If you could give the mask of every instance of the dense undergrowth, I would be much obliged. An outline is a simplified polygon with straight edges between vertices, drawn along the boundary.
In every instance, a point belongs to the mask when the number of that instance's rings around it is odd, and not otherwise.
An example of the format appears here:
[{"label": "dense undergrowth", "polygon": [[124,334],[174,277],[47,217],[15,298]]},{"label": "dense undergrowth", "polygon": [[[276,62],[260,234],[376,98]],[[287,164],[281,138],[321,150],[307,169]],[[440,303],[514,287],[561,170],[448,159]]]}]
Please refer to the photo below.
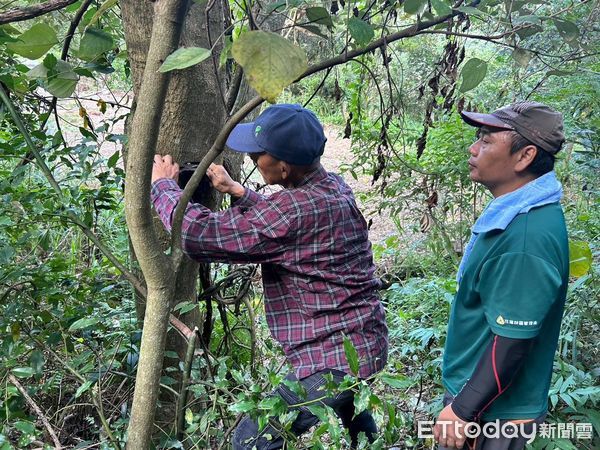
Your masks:
[{"label": "dense undergrowth", "polygon": [[[380,62],[387,55],[370,53],[328,72],[326,78],[313,77],[289,88],[278,100],[308,104],[326,123],[338,126],[340,134],[352,137],[354,158],[342,165],[344,177],[371,176],[371,190],[360,194],[369,214],[386,214],[395,225],[395,232],[373,245],[390,332],[390,356],[386,371],[366,381],[349,377],[341,384],[327,389],[357,389],[356,410],[371,409],[380,430],[380,438],[370,447],[363,439],[359,448],[432,448],[433,441],[419,438],[417,421],[433,419],[442,406],[441,361],[449,310],[456,289],[455,272],[471,226],[490,196],[469,181],[465,155],[475,133],[457,115],[458,106],[488,110],[525,96],[548,103],[564,113],[568,140],[555,170],[565,187],[564,206],[571,240],[573,271],[553,374],[548,421],[554,424],[590,424],[590,439],[569,436],[569,427],[553,439],[537,438],[532,449],[600,449],[600,352],[596,340],[600,332],[600,162],[598,109],[599,65],[593,60],[565,60],[561,70],[551,72],[537,60],[516,68],[510,48],[469,41],[467,52],[487,60],[487,79],[469,93],[457,93],[459,49],[429,34],[399,42],[388,65]],[[65,130],[56,128],[37,80],[27,76],[30,68],[3,47],[0,56],[0,89],[5,85],[21,108],[26,127],[63,190],[61,199],[39,172],[21,132],[2,108],[0,112],[0,425],[0,450],[64,447],[113,449],[125,446],[141,337],[135,293],[112,263],[88,239],[82,229],[92,230],[118,259],[134,269],[124,217],[122,154],[118,149],[128,138],[112,129],[128,115],[117,109],[109,116],[94,116],[91,110],[114,111],[103,101],[56,120]],[[252,414],[263,424],[275,417],[285,432],[296,415],[269,394],[289,370],[265,323],[259,277],[253,268],[212,266],[211,277],[221,288],[211,301],[181,302],[175,309],[181,313],[198,309],[200,330],[211,316],[210,340],[198,344],[188,360],[171,351],[164,355],[169,362],[161,380],[159,414],[174,423],[157,423],[155,440],[160,448],[224,449],[240,414]],[[100,60],[76,67],[87,82],[125,90],[132,88],[125,52],[104,48]],[[323,423],[297,441],[289,435],[289,448],[349,448],[349,439],[330,410],[307,404]],[[122,43],[122,26],[118,15],[105,13],[104,32],[112,31],[117,50]],[[550,39],[567,48],[555,29],[530,38],[540,46]],[[189,368],[187,401],[176,411],[168,409],[183,394],[180,381]],[[55,80],[56,57],[43,58],[50,69],[42,87]],[[47,21],[58,29],[66,25],[56,18]],[[179,434],[172,428],[177,416],[183,428]],[[588,16],[572,17],[583,28]],[[582,33],[583,44],[591,46],[595,41]],[[347,357],[356,365],[353,349],[348,346]],[[1,44],[11,40],[2,27]],[[98,5],[83,18],[92,21]],[[443,76],[440,66],[454,60]],[[118,144],[107,153],[102,143]],[[75,227],[72,212],[82,221]]]}]

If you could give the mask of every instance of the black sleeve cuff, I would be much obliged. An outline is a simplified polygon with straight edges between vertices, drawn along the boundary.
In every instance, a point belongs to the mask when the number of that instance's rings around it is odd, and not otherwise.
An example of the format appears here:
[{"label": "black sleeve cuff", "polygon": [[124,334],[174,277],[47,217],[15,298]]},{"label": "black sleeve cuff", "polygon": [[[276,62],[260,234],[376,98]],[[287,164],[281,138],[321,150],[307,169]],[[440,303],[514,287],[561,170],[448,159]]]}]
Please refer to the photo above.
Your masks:
[{"label": "black sleeve cuff", "polygon": [[482,414],[499,396],[503,394],[510,385],[521,367],[526,361],[531,349],[534,339],[515,339],[495,335],[481,357],[472,376],[452,402],[452,409],[457,416],[466,422],[478,421]]}]

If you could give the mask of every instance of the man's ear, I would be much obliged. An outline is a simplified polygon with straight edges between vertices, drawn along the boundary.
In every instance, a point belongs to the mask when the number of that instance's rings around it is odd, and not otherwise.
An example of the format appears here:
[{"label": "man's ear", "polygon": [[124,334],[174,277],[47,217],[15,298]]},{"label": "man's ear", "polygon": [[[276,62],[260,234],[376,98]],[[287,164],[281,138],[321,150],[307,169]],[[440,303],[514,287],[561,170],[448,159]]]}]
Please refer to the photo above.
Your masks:
[{"label": "man's ear", "polygon": [[521,172],[525,171],[535,158],[537,154],[538,150],[535,145],[528,145],[520,150],[518,153],[518,158],[515,167],[515,172]]},{"label": "man's ear", "polygon": [[281,175],[282,180],[286,180],[290,175],[291,169],[291,167],[287,162],[283,161],[279,161],[279,167]]}]

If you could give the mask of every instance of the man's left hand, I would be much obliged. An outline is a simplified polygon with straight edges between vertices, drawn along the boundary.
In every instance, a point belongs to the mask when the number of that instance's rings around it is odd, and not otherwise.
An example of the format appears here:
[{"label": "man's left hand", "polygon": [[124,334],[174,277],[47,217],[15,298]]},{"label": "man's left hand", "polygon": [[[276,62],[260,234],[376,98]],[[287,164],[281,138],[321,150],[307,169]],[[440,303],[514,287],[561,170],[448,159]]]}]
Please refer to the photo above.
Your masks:
[{"label": "man's left hand", "polygon": [[179,172],[179,165],[173,162],[171,155],[155,155],[154,160],[151,179],[152,183],[159,179],[164,178],[169,178],[177,181]]},{"label": "man's left hand", "polygon": [[433,430],[435,439],[441,446],[445,447],[461,449],[464,445],[466,439],[465,432],[465,427],[467,423],[458,417],[451,408],[451,405],[447,405],[441,412],[437,420]]}]

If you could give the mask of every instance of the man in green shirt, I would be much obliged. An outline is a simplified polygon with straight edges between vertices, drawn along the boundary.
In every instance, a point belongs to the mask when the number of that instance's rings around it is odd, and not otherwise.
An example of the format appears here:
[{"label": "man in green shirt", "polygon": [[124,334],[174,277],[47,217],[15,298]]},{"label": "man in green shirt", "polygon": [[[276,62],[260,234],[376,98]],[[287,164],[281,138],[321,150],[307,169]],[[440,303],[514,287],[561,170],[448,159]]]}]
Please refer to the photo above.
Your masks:
[{"label": "man in green shirt", "polygon": [[[470,148],[469,166],[471,179],[484,185],[494,197],[475,224],[458,271],[459,288],[452,306],[443,363],[443,382],[446,389],[445,405],[434,427],[434,434],[441,448],[463,448],[466,442],[470,449],[493,450],[521,450],[535,428],[545,417],[554,356],[557,344],[568,284],[569,262],[567,233],[560,201],[562,189],[553,171],[555,156],[564,142],[562,115],[544,104],[522,101],[488,114],[461,112],[463,119],[469,124],[478,128],[478,139]],[[471,422],[479,425],[466,427]]]}]

